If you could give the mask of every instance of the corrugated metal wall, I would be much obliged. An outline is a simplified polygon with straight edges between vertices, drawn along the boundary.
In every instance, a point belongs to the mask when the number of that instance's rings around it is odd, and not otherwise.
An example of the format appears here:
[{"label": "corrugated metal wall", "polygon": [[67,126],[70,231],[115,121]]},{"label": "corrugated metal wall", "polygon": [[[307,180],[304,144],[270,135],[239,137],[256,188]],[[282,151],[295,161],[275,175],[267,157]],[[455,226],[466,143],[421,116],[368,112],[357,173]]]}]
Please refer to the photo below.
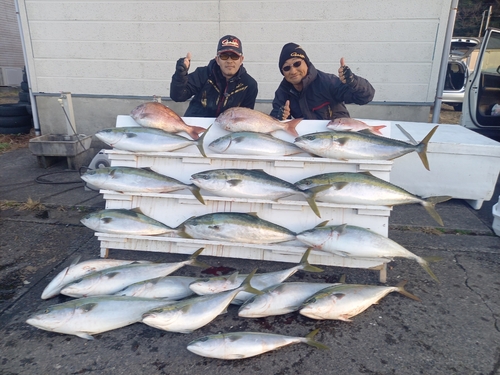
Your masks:
[{"label": "corrugated metal wall", "polygon": [[14,0],[0,0],[0,67],[15,67],[22,68],[24,65],[24,59],[15,8]]}]

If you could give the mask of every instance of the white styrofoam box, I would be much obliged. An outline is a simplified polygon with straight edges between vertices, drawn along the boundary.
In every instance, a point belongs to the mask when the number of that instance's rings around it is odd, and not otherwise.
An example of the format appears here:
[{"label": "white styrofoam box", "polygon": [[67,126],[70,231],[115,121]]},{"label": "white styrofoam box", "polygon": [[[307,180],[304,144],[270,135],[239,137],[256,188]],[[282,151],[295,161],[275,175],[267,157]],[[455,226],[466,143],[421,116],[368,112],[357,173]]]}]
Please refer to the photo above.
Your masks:
[{"label": "white styrofoam box", "polygon": [[499,202],[495,204],[492,208],[492,213],[494,218],[492,226],[493,230],[497,236],[500,236],[500,199],[499,197]]},{"label": "white styrofoam box", "polygon": [[[414,152],[395,159],[390,175],[391,182],[421,197],[440,196],[444,195],[459,199],[464,199],[475,209],[481,208],[483,201],[489,201],[492,197],[500,171],[500,143],[458,125],[441,124],[429,142],[427,153],[430,171],[425,169],[418,155]],[[402,127],[420,142],[436,124],[404,122],[398,122]],[[397,128],[393,121],[391,132],[393,138],[408,141],[403,133]]]}]

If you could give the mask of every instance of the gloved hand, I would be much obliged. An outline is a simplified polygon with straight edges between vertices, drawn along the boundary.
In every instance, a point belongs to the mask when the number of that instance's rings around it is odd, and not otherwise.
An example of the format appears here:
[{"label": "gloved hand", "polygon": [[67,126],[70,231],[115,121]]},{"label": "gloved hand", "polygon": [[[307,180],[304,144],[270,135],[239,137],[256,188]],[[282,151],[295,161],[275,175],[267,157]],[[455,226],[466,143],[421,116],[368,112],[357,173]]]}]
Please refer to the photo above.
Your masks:
[{"label": "gloved hand", "polygon": [[354,82],[354,75],[348,66],[345,65],[345,62],[343,56],[340,61],[340,65],[341,65],[338,71],[341,82],[348,85],[352,85]]},{"label": "gloved hand", "polygon": [[287,100],[284,105],[285,106],[281,106],[278,111],[278,120],[283,121],[281,120],[286,120],[290,115],[289,100]]},{"label": "gloved hand", "polygon": [[186,57],[178,59],[176,65],[176,72],[177,74],[186,75],[189,69],[191,57],[191,53],[189,51],[186,56]]}]

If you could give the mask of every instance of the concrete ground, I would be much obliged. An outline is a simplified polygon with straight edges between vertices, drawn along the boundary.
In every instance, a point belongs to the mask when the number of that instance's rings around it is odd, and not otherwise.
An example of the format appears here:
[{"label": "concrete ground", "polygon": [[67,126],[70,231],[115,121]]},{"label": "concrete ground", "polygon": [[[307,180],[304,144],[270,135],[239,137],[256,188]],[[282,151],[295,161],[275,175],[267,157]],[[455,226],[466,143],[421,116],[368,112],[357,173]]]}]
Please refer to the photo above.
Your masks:
[{"label": "concrete ground", "polygon": [[[295,313],[274,317],[251,319],[238,318],[236,306],[230,306],[227,313],[219,316],[208,325],[189,334],[170,333],[139,323],[97,335],[90,341],[73,336],[40,330],[25,323],[31,313],[71,298],[60,295],[46,301],[40,298],[43,288],[78,254],[82,260],[99,258],[100,246],[92,231],[78,222],[84,213],[105,207],[100,193],[85,190],[77,172],[67,170],[63,161],[47,169],[40,168],[28,149],[19,149],[0,156],[0,374],[6,374],[204,374],[326,374],[479,374],[486,375],[500,374],[500,238],[493,233],[491,208],[500,195],[499,183],[491,200],[476,212],[462,200],[453,200],[437,205],[445,226],[439,229],[421,206],[412,205],[395,207],[390,218],[389,237],[419,256],[438,256],[443,259],[430,266],[441,282],[435,283],[414,260],[398,259],[389,263],[387,285],[395,285],[402,280],[408,280],[407,290],[422,299],[420,303],[393,292],[348,322],[338,321],[316,321]],[[329,347],[327,352],[302,344],[293,345],[249,359],[226,361],[201,357],[185,350],[189,342],[202,336],[221,332],[252,331],[303,336],[317,328],[319,332],[316,339]],[[200,256],[201,260],[213,266],[207,270],[186,266],[177,271],[174,275],[207,276],[218,271],[247,273],[256,268],[262,273],[293,267],[293,264]],[[345,273],[347,283],[378,284],[378,273],[369,270],[324,267],[323,273],[297,272],[289,281],[336,282]],[[111,250],[110,258],[177,262],[185,259],[185,255]]]}]

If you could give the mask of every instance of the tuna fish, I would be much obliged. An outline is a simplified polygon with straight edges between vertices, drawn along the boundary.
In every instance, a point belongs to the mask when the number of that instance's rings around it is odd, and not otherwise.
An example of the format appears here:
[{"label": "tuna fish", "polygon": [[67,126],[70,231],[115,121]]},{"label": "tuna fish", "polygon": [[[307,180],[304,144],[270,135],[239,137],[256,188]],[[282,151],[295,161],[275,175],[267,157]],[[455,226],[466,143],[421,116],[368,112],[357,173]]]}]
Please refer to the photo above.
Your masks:
[{"label": "tuna fish", "polygon": [[196,173],[191,176],[191,180],[193,184],[218,196],[237,198],[261,199],[274,200],[292,195],[300,195],[304,197],[317,217],[321,217],[319,210],[314,199],[318,192],[328,189],[328,186],[321,186],[315,187],[309,190],[302,190],[293,184],[269,174],[262,170],[234,169],[216,169]]},{"label": "tuna fish", "polygon": [[207,264],[201,262],[196,259],[204,248],[200,248],[186,260],[181,262],[169,263],[133,264],[115,267],[100,271],[86,276],[72,283],[67,285],[61,290],[61,294],[76,298],[101,295],[110,295],[118,292],[132,284],[153,278],[166,276],[186,265],[198,267],[209,268]]},{"label": "tuna fish", "polygon": [[310,318],[320,320],[337,320],[350,321],[350,318],[359,314],[372,305],[375,304],[389,293],[396,291],[410,298],[420,302],[419,298],[408,292],[403,288],[407,281],[402,281],[398,285],[393,287],[368,285],[345,284],[329,287],[320,291],[305,301],[302,307],[300,308],[299,313]]},{"label": "tuna fish", "polygon": [[206,156],[203,146],[203,142],[206,131],[199,139],[194,140],[175,134],[169,133],[160,129],[141,127],[122,127],[120,128],[112,128],[104,129],[95,133],[95,137],[112,147],[121,150],[133,152],[168,152],[178,150],[193,145],[197,147],[202,155]]},{"label": "tuna fish", "polygon": [[386,127],[386,125],[379,125],[371,126],[362,121],[351,118],[337,118],[331,121],[325,126],[329,129],[336,131],[349,131],[353,132],[364,131],[377,135],[382,135],[382,132],[379,130]]},{"label": "tuna fish", "polygon": [[120,296],[126,296],[148,298],[160,298],[164,300],[179,300],[195,294],[189,287],[190,284],[199,279],[194,277],[178,276],[166,276],[157,278],[150,279],[136,283],[130,285],[114,294]]},{"label": "tuna fish", "polygon": [[77,256],[71,263],[70,265],[57,274],[45,288],[42,293],[41,298],[46,299],[56,296],[61,290],[65,286],[89,274],[113,267],[134,263],[152,263],[147,261],[120,260],[112,259],[94,259],[85,261],[78,263],[80,256]]},{"label": "tuna fish", "polygon": [[174,178],[155,172],[148,168],[116,167],[107,167],[86,171],[81,177],[86,182],[100,189],[104,189],[123,192],[168,193],[184,189],[188,189],[202,204],[205,204],[198,187],[192,184],[186,184]]},{"label": "tuna fish", "polygon": [[435,261],[440,258],[435,257],[423,258],[411,252],[391,239],[363,227],[342,224],[337,226],[318,226],[312,229],[297,234],[297,239],[305,244],[314,248],[320,250],[344,257],[363,258],[377,258],[388,262],[397,257],[411,259],[417,261],[427,272],[434,280],[439,282],[437,278],[429,267],[429,261]]},{"label": "tuna fish", "polygon": [[302,119],[295,119],[288,121],[280,121],[270,116],[259,111],[243,107],[234,107],[226,110],[217,117],[215,121],[224,130],[232,132],[247,132],[270,133],[280,130],[282,130],[296,137],[299,136],[295,128]]},{"label": "tuna fish", "polygon": [[201,127],[188,125],[183,120],[183,119],[172,110],[163,104],[156,102],[148,102],[140,105],[131,111],[131,117],[140,125],[144,127],[155,128],[163,130],[170,133],[186,132],[188,134],[196,141],[199,137],[199,133],[207,131],[206,129]]},{"label": "tuna fish", "polygon": [[409,204],[417,203],[423,206],[433,219],[442,226],[444,226],[443,221],[435,209],[435,205],[453,198],[450,196],[437,196],[424,199],[412,194],[405,190],[395,185],[374,176],[367,172],[354,173],[348,172],[336,172],[332,173],[327,173],[309,177],[301,180],[294,184],[301,189],[308,189],[327,184],[330,188],[317,193],[315,198],[319,201],[341,204],[378,205],[389,206]]},{"label": "tuna fish", "polygon": [[[279,271],[259,274],[256,274],[252,279],[252,284],[256,289],[261,290],[282,282],[290,277],[300,270],[311,272],[322,272],[323,270],[309,264],[308,259],[311,249],[307,249],[302,257],[299,264],[291,268]],[[235,273],[229,277],[222,276],[218,277],[199,279],[190,284],[189,288],[197,294],[202,295],[218,293],[236,288],[248,275]],[[232,302],[233,304],[240,305],[255,295],[242,290],[235,298]]]},{"label": "tuna fish", "polygon": [[316,155],[328,158],[343,160],[359,159],[372,160],[391,160],[402,156],[411,152],[417,152],[425,168],[429,171],[429,165],[426,153],[428,143],[438,126],[435,126],[419,144],[415,145],[399,140],[358,132],[331,131],[307,134],[295,139],[295,144],[306,151]]},{"label": "tuna fish", "polygon": [[211,142],[208,146],[210,149],[218,153],[242,155],[271,156],[289,156],[305,152],[302,149],[292,143],[287,142],[268,134],[252,132],[236,132],[234,133],[230,133]]},{"label": "tuna fish", "polygon": [[241,286],[233,290],[225,292],[209,295],[195,297],[180,301],[164,308],[153,309],[143,314],[142,322],[150,326],[171,332],[188,333],[204,326],[209,323],[222,313],[226,312],[227,307],[239,292],[244,290],[251,293],[258,294],[262,293],[250,285],[250,281],[256,271],[253,271],[244,281]]},{"label": "tuna fish", "polygon": [[115,234],[144,235],[151,235],[149,236],[177,233],[176,229],[171,228],[162,223],[147,216],[141,213],[139,209],[105,209],[103,210],[85,215],[81,220],[82,224],[93,230],[99,232]]},{"label": "tuna fish", "polygon": [[214,358],[229,360],[240,359],[252,357],[289,345],[299,343],[303,343],[325,351],[330,348],[312,339],[320,329],[317,329],[308,334],[306,337],[298,337],[275,334],[252,332],[239,332],[225,333],[206,336],[193,341],[188,344],[187,349],[192,352],[200,356]]},{"label": "tuna fish", "polygon": [[104,296],[95,297],[82,298],[55,305],[50,306],[32,315],[26,322],[34,327],[48,331],[72,335],[91,340],[93,335],[123,327],[140,321],[144,312],[154,308],[167,305],[172,302],[155,299],[138,298],[134,297]]},{"label": "tuna fish", "polygon": [[177,229],[180,236],[190,238],[220,241],[239,242],[255,244],[267,244],[276,243],[294,240],[296,234],[288,229],[260,218],[255,214],[248,213],[228,212],[217,212],[203,215],[191,218],[182,223]]}]

